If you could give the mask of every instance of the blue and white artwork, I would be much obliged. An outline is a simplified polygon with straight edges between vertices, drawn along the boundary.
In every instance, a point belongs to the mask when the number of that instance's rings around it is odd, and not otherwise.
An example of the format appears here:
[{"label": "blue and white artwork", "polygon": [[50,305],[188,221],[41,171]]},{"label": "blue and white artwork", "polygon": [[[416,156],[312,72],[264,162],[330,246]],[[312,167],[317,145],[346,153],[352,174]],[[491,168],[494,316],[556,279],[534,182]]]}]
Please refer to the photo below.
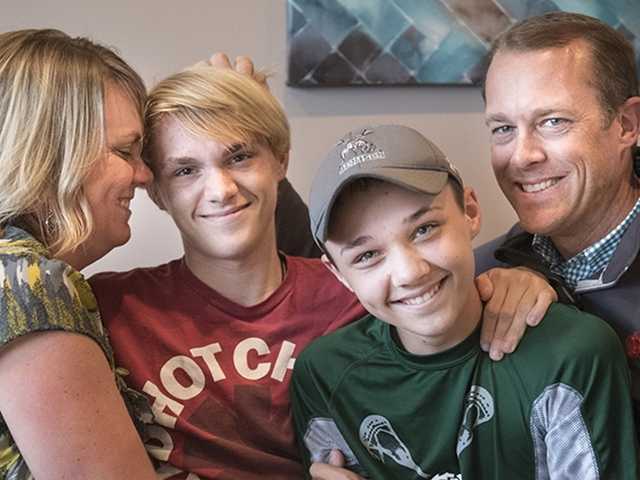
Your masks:
[{"label": "blue and white artwork", "polygon": [[323,86],[370,85],[463,84],[472,85],[479,83],[484,58],[489,50],[492,40],[514,23],[523,18],[555,10],[574,11],[599,18],[623,33],[634,45],[636,52],[640,52],[640,0],[288,0],[288,85],[303,87]]}]

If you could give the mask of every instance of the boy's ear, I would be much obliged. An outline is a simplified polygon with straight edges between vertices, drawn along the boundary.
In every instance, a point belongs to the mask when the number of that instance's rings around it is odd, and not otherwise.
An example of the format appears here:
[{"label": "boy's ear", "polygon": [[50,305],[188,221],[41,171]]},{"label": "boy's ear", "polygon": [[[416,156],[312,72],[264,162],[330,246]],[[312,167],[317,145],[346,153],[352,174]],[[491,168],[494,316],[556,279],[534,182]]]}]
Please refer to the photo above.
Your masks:
[{"label": "boy's ear", "polygon": [[349,284],[332,262],[329,259],[324,253],[321,257],[321,261],[342,284],[350,291],[354,293],[352,289]]},{"label": "boy's ear", "polygon": [[287,152],[279,159],[280,179],[280,180],[284,179],[286,175],[288,169],[289,159],[289,152]]},{"label": "boy's ear", "polygon": [[481,215],[480,206],[475,191],[470,187],[464,187],[464,211],[465,217],[470,229],[472,239],[476,237],[480,230],[481,224]]},{"label": "boy's ear", "polygon": [[146,188],[147,193],[151,199],[161,210],[166,211],[164,203],[159,192],[156,184],[154,179]]}]

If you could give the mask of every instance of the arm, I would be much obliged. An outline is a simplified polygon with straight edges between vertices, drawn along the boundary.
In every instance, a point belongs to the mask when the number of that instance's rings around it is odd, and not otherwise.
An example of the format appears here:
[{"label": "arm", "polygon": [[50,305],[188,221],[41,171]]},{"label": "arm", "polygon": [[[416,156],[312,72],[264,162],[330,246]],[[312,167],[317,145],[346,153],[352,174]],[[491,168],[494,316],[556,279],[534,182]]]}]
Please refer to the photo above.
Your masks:
[{"label": "arm", "polygon": [[328,460],[329,463],[316,463],[312,464],[309,473],[311,474],[312,480],[362,480],[364,478],[344,468],[345,464],[345,458],[339,450],[332,450]]},{"label": "arm", "polygon": [[629,373],[619,340],[610,327],[590,316],[577,314],[569,320],[580,326],[555,333],[563,334],[562,344],[547,345],[545,355],[552,358],[564,358],[559,371],[559,377],[555,384],[548,386],[532,405],[530,422],[533,442],[536,447],[537,465],[541,478],[556,480],[573,478],[638,479],[637,447],[631,402]]},{"label": "arm", "polygon": [[557,301],[557,295],[555,291],[547,282],[542,275],[523,267],[514,268],[494,268],[476,277],[476,284],[481,298],[485,304],[483,315],[481,337],[481,344],[483,349],[490,352],[490,357],[494,360],[500,360],[505,353],[512,353],[516,348],[522,337],[527,326],[535,326],[540,322],[551,303]]},{"label": "arm", "polygon": [[313,370],[309,366],[310,361],[307,357],[312,348],[303,352],[296,362],[294,369],[290,390],[294,427],[302,458],[304,467],[309,469],[310,478],[317,480],[358,480],[362,478],[346,467],[356,470],[360,468],[358,461],[329,412],[325,393],[318,387],[323,382],[313,378]]},{"label": "arm", "polygon": [[99,345],[87,336],[61,331],[29,333],[0,349],[0,411],[33,476],[39,480],[64,478],[72,479],[119,480],[125,478],[148,480],[157,478],[114,382],[114,377],[104,354]]}]

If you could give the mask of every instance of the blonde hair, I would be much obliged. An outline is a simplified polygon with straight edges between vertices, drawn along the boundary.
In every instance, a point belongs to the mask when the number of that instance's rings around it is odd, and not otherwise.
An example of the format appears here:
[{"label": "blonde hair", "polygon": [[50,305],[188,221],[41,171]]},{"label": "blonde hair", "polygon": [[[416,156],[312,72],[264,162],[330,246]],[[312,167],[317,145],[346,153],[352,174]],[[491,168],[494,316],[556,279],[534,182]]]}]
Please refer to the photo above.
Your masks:
[{"label": "blonde hair", "polygon": [[104,109],[106,84],[114,85],[128,95],[142,116],[146,90],[141,79],[114,51],[83,38],[72,38],[59,30],[37,29],[0,33],[0,226],[12,223],[24,228],[46,245],[54,256],[74,250],[90,236],[93,225],[91,212],[82,188],[89,173],[103,154],[106,148]]},{"label": "blonde hair", "polygon": [[158,83],[149,94],[145,109],[145,161],[154,169],[152,148],[156,128],[160,121],[167,116],[172,116],[194,135],[212,138],[224,143],[234,143],[261,144],[267,146],[277,159],[283,159],[290,149],[290,130],[287,118],[280,104],[266,88],[248,76],[240,74],[230,69],[222,69],[204,65],[198,65],[173,75]]}]

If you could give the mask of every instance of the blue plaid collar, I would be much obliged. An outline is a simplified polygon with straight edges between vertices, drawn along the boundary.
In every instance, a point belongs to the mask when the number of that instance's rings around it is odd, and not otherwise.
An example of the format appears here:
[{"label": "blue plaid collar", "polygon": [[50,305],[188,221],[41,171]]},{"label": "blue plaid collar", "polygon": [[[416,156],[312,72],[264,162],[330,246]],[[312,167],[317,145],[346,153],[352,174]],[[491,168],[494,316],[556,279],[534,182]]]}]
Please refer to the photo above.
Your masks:
[{"label": "blue plaid collar", "polygon": [[623,235],[631,223],[636,217],[640,211],[640,198],[624,220],[604,237],[566,261],[560,254],[549,237],[538,235],[533,235],[532,247],[545,261],[553,273],[560,275],[570,287],[575,288],[580,281],[596,277],[606,268],[620,242]]}]

